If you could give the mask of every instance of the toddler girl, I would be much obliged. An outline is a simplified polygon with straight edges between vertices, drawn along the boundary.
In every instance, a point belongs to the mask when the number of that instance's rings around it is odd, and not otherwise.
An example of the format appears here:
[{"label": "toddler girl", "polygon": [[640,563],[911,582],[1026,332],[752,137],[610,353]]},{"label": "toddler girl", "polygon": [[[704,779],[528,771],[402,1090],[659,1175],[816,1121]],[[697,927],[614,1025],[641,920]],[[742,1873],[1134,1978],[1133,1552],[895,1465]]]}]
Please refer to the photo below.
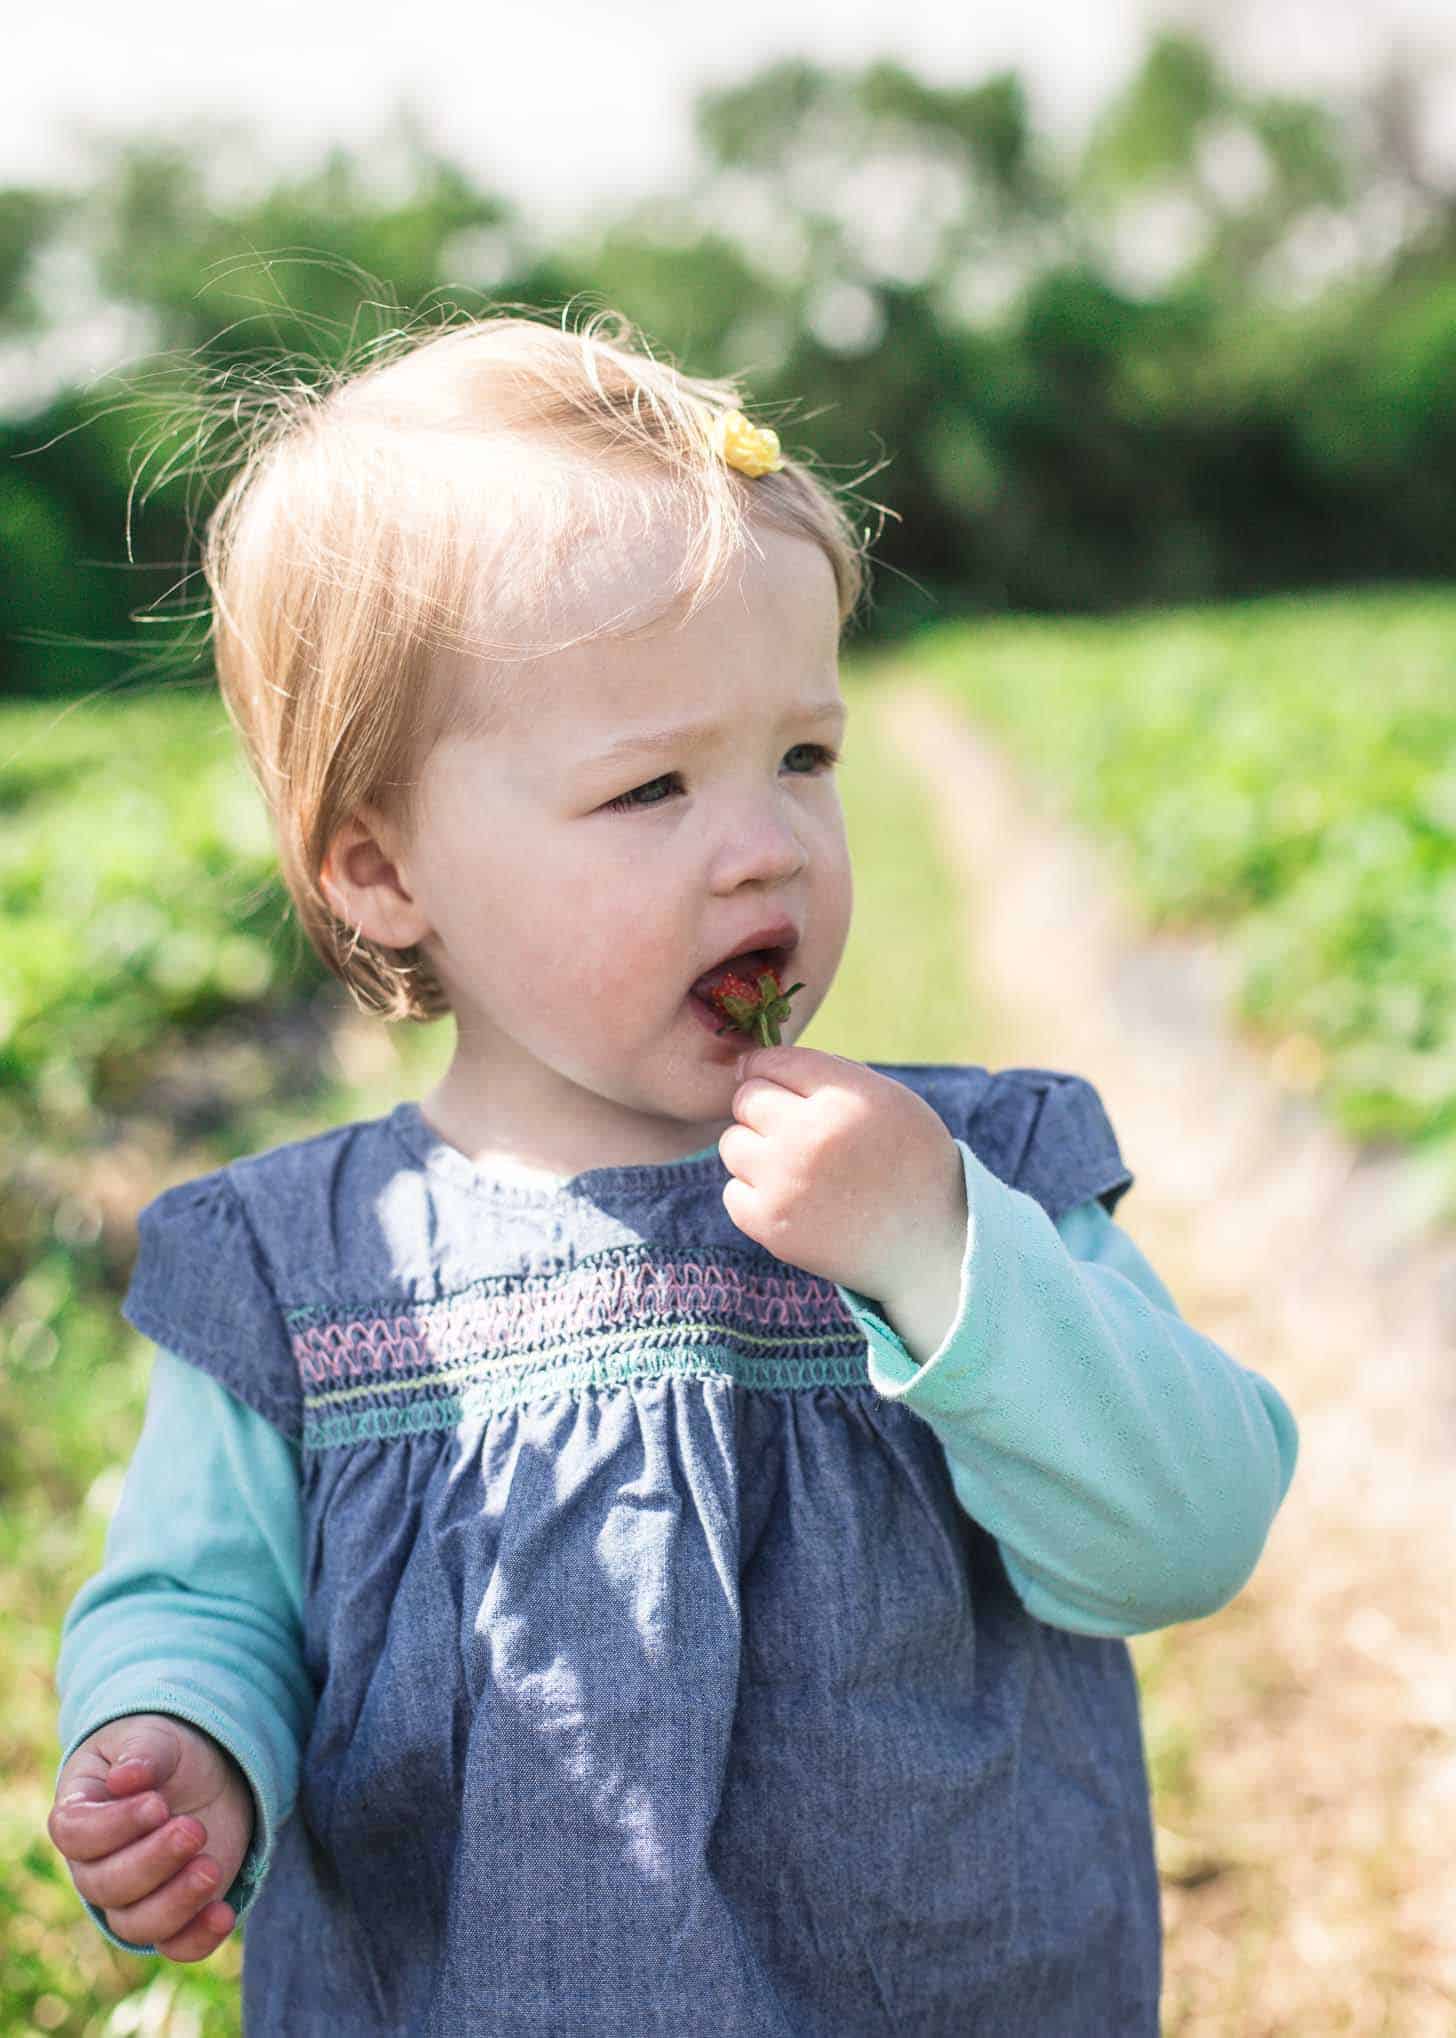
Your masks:
[{"label": "toddler girl", "polygon": [[[458,323],[278,405],[207,528],[218,681],[273,817],[284,874],[309,939],[362,1007],[389,1020],[455,1016],[455,1058],[423,1099],[223,1166],[148,1203],[124,1316],[157,1347],[145,1422],[97,1574],[69,1608],[58,1667],[62,1758],[49,1829],[97,1926],[120,1947],[200,1961],[246,1919],[242,2008],[250,2034],[782,2038],[1132,2038],[1158,2030],[1159,1900],[1129,1635],[1212,1614],[1249,1578],[1294,1469],[1295,1425],[1275,1389],[1191,1326],[1111,1212],[1133,1181],[1093,1086],[1041,1068],[861,1063],[796,1044],[832,985],[851,921],[851,870],[834,769],[845,720],[837,648],[864,584],[854,529],[830,487],[741,414],[739,389],[662,364],[630,328],[568,330],[530,313]],[[728,1026],[711,996],[728,958],[786,993],[752,1035]]]}]

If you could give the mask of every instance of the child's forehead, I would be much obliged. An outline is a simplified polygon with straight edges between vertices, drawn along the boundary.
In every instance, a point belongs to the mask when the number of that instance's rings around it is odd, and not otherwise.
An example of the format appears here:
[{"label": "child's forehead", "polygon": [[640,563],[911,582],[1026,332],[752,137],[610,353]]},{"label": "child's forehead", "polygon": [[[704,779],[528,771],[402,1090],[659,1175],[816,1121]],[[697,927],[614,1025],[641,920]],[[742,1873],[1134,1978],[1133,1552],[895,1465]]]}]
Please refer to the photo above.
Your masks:
[{"label": "child's forehead", "polygon": [[687,533],[643,522],[607,530],[596,525],[531,534],[523,531],[514,546],[500,546],[492,532],[465,560],[460,592],[459,625],[448,648],[442,647],[442,663],[454,670],[475,666],[500,672],[520,666],[531,672],[581,646],[654,634],[686,609],[694,576]]},{"label": "child's forehead", "polygon": [[620,622],[644,626],[671,608],[674,596],[686,585],[690,536],[675,520],[644,518],[639,524],[621,529],[588,531],[571,544],[562,562],[557,592],[563,606],[582,629],[607,631]]},{"label": "child's forehead", "polygon": [[771,635],[776,646],[827,664],[837,659],[839,620],[834,572],[820,546],[796,533],[747,531],[719,580],[694,606],[695,574],[686,568],[682,535],[666,532],[638,547],[624,547],[598,535],[572,552],[535,614],[520,616],[507,644],[494,637],[484,614],[480,654],[463,653],[449,661],[455,688],[488,692],[512,719],[537,717],[548,702],[610,710],[614,704],[631,706],[639,672],[648,686],[696,672],[712,681],[720,650],[742,639]]},{"label": "child's forehead", "polygon": [[789,701],[837,694],[840,621],[835,571],[824,549],[807,536],[746,522],[716,581],[695,610],[691,599],[702,585],[701,562],[689,557],[687,535],[665,518],[655,531],[638,525],[639,544],[600,528],[552,569],[537,609],[518,601],[506,613],[486,570],[478,602],[467,605],[465,639],[440,655],[434,724],[424,752],[430,774],[445,766],[439,750],[465,746],[457,765],[466,772],[494,768],[539,778],[543,756],[557,773],[646,728],[759,724]]}]

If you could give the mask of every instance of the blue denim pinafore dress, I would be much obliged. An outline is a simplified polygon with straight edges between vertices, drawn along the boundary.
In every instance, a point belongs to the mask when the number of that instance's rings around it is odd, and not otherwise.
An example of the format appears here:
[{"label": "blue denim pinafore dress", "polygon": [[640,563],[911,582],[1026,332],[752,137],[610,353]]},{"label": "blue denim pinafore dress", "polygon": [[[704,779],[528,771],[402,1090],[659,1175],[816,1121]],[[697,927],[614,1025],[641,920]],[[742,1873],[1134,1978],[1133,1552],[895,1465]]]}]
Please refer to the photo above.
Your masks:
[{"label": "blue denim pinafore dress", "polygon": [[[295,1804],[244,1932],[243,2018],[256,2038],[1156,2038],[1160,1909],[1135,1682],[1127,1645],[1046,1626],[1020,1607],[991,1538],[959,1507],[935,1431],[870,1385],[866,1341],[836,1288],[774,1258],[728,1218],[717,1150],[664,1165],[604,1168],[539,1186],[489,1177],[406,1105],[180,1183],[146,1206],[126,1316],[144,1334],[207,1371],[299,1445],[305,1537],[305,1648],[317,1703]],[[1093,1086],[1053,1071],[874,1063],[924,1097],[989,1170],[1057,1216],[1095,1194],[1110,1208],[1132,1180]]]}]

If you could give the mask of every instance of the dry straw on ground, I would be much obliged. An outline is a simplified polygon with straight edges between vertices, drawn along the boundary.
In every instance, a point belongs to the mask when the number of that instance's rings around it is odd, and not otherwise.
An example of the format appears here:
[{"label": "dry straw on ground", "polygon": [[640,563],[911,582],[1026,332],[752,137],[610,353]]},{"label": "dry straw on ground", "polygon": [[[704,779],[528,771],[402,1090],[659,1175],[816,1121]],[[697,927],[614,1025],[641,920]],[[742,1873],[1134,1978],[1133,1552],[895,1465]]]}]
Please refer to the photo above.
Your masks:
[{"label": "dry straw on ground", "polygon": [[1373,1158],[1335,1136],[1295,1084],[1306,1064],[1296,1041],[1267,1053],[1242,1041],[1228,1017],[1229,968],[1213,942],[1143,935],[1106,853],[1071,827],[932,689],[907,682],[880,697],[877,734],[923,777],[947,860],[963,883],[971,973],[990,1016],[991,1036],[967,1044],[968,1061],[1074,1070],[1097,1084],[1136,1182],[1117,1213],[1195,1326],[1278,1385],[1301,1424],[1301,1465],[1253,1580],[1219,1615],[1135,1641],[1152,1755],[1166,1934],[1164,2017],[1168,2038],[1449,2037],[1456,2032],[1456,1680],[1452,1475],[1456,1462],[1456,1239],[1420,1231],[1416,1175],[1397,1158]]}]

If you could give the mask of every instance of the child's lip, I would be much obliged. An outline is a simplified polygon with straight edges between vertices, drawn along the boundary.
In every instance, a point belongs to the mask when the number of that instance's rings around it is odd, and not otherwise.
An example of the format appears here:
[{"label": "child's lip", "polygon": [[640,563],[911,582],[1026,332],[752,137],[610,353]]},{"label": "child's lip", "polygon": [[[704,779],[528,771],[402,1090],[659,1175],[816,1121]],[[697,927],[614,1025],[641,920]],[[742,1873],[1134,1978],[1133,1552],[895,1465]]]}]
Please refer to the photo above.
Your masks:
[{"label": "child's lip", "polygon": [[800,938],[797,926],[785,917],[774,922],[762,925],[741,939],[732,951],[722,952],[705,968],[709,970],[749,953],[772,951],[788,956],[797,946]]},{"label": "child's lip", "polygon": [[[694,987],[719,970],[749,957],[760,958],[779,971],[787,966],[799,943],[798,931],[786,922],[776,927],[761,931],[761,935],[743,943],[730,955],[722,956],[692,980]],[[762,938],[765,934],[775,938]]]}]

